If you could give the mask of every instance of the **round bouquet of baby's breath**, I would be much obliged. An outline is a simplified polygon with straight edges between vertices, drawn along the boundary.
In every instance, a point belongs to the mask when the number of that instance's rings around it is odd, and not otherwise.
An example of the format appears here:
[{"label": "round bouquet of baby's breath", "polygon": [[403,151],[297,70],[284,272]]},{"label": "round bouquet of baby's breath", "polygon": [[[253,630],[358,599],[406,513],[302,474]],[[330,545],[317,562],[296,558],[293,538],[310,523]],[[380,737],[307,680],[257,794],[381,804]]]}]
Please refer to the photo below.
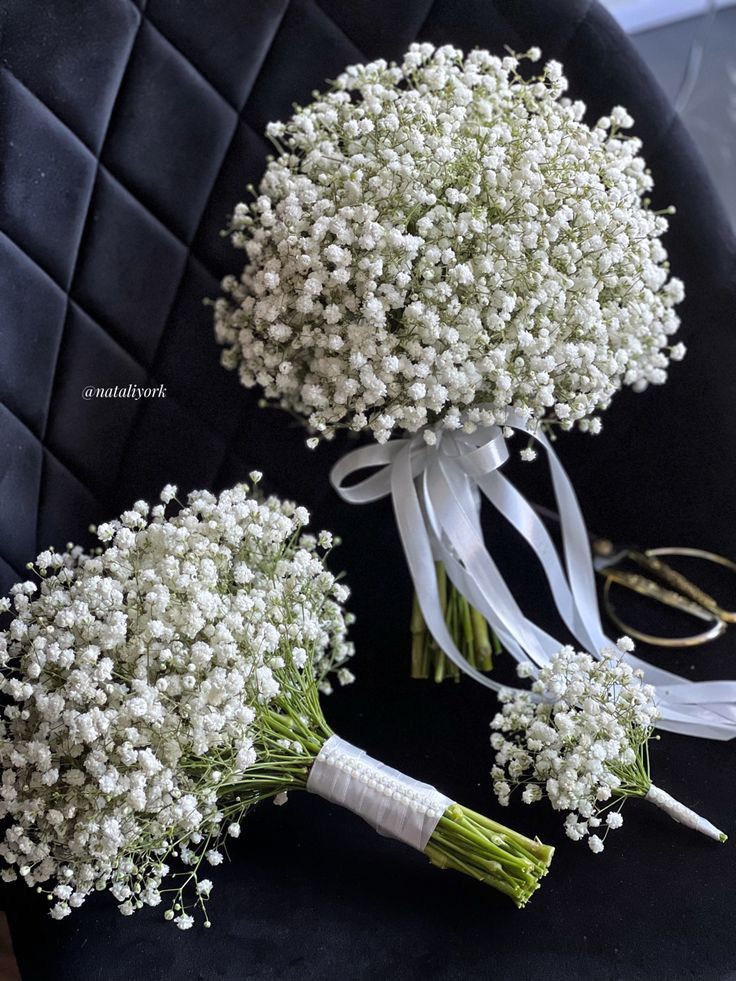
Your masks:
[{"label": "round bouquet of baby's breath", "polygon": [[[665,381],[669,361],[681,358],[685,347],[670,341],[679,323],[674,307],[684,296],[681,281],[671,277],[662,240],[668,220],[649,206],[652,179],[640,154],[641,142],[627,133],[634,121],[621,106],[591,125],[584,120],[585,104],[565,98],[567,83],[559,63],[551,60],[536,72],[539,49],[500,58],[480,49],[465,55],[454,47],[415,43],[397,66],[381,60],[347,68],[327,91],[283,123],[272,123],[267,129],[278,150],[251,201],[236,205],[230,239],[248,256],[243,273],[223,280],[224,296],[215,303],[215,327],[224,366],[238,370],[242,383],[306,421],[315,442],[345,428],[385,443],[394,435],[419,433],[431,447],[449,434],[499,426],[507,437],[522,426],[526,433],[600,429],[600,413],[623,385],[640,390]],[[444,612],[455,644],[472,665],[489,668],[492,639],[449,582]],[[445,674],[445,661],[428,644],[419,610],[414,624],[416,673]],[[520,454],[527,460],[536,455],[530,444]]]},{"label": "round bouquet of baby's breath", "polygon": [[13,619],[0,637],[1,691],[6,702],[0,714],[0,800],[2,877],[8,882],[18,876],[48,897],[53,918],[65,917],[95,890],[109,889],[126,916],[146,905],[166,904],[165,916],[186,930],[198,908],[204,915],[212,884],[203,871],[222,862],[225,841],[240,834],[240,821],[252,806],[269,798],[281,803],[289,790],[306,789],[354,810],[379,829],[421,849],[435,865],[458,869],[507,893],[520,907],[528,900],[548,866],[553,851],[451,801],[434,790],[382,765],[331,733],[320,707],[318,688],[328,692],[333,672],[342,684],[354,680],[346,664],[353,650],[345,635],[351,617],[342,609],[349,592],[323,565],[333,541],[329,533],[307,535],[305,509],[275,498],[261,499],[242,484],[217,496],[195,491],[184,505],[175,500],[176,489],[167,486],[155,508],[139,501],[115,520],[96,529],[101,546],[94,551],[43,552],[32,567],[39,580],[12,587]]},{"label": "round bouquet of baby's breath", "polygon": [[[644,198],[653,185],[639,152],[642,144],[625,133],[634,122],[619,106],[591,127],[582,118],[586,106],[563,98],[567,87],[559,62],[523,78],[520,61],[539,59],[538,49],[519,57],[496,58],[481,49],[467,55],[451,47],[412,45],[399,66],[382,61],[348,67],[331,88],[285,123],[270,123],[268,133],[281,152],[270,162],[253,202],[238,205],[232,218],[232,243],[248,255],[242,277],[227,277],[223,284],[227,296],[215,304],[216,337],[224,345],[223,364],[238,369],[244,386],[262,386],[267,397],[305,418],[314,433],[330,436],[340,427],[371,432],[380,443],[402,430],[414,432],[436,422],[446,429],[505,423],[509,407],[525,414],[530,421],[565,428],[598,429],[597,415],[624,384],[640,388],[664,381],[669,358],[684,352],[668,340],[679,326],[674,306],[682,297],[682,283],[670,277],[661,237],[668,223]],[[425,440],[436,439],[436,429],[425,428]]]},{"label": "round bouquet of baby's breath", "polygon": [[[651,782],[648,744],[658,717],[654,688],[641,682],[641,675],[623,661],[623,655],[634,648],[629,638],[620,639],[617,650],[607,650],[600,661],[568,647],[563,649],[542,668],[530,691],[506,691],[499,695],[503,709],[493,718],[491,744],[497,755],[492,773],[494,789],[501,804],[507,805],[514,789],[521,788],[522,801],[531,804],[546,797],[554,809],[568,812],[565,822],[566,835],[574,841],[586,840],[592,852],[601,853],[607,833],[623,825],[622,807],[627,798],[640,797],[656,805],[676,820],[720,842],[726,841],[726,834]],[[520,666],[520,675],[529,674]]]}]

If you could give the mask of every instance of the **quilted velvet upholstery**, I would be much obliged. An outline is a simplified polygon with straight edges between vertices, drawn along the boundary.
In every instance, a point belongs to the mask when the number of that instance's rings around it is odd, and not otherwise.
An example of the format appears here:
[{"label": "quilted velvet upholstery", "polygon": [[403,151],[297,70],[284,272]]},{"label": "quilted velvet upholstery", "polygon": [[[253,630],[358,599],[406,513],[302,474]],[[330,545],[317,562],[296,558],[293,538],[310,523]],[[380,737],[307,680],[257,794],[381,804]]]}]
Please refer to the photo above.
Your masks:
[{"label": "quilted velvet upholstery", "polygon": [[[613,21],[591,0],[135,0],[3,0],[0,21],[0,586],[8,587],[42,546],[86,539],[86,527],[170,482],[219,489],[258,467],[267,472],[270,488],[299,497],[346,540],[341,559],[354,586],[360,684],[334,698],[328,709],[344,736],[478,807],[489,807],[486,746],[490,699],[468,683],[440,690],[406,680],[405,629],[410,595],[388,505],[357,511],[337,503],[325,479],[339,445],[310,455],[301,432],[278,413],[266,412],[220,366],[203,297],[216,295],[219,278],[241,261],[218,233],[233,205],[261,173],[268,148],[261,132],[353,59],[398,56],[414,38],[499,49],[536,44],[565,63],[574,90],[598,115],[619,102],[631,109],[657,181],[656,202],[679,206],[668,241],[674,269],[688,284],[683,331],[691,352],[664,390],[617,399],[600,438],[569,438],[560,446],[593,527],[647,544],[690,542],[736,552],[734,389],[734,244],[696,155],[676,116]],[[21,890],[5,891],[24,978],[176,978],[487,977],[721,977],[736,955],[731,926],[719,900],[736,886],[732,861],[714,871],[713,850],[631,807],[630,827],[600,860],[563,844],[554,874],[529,910],[520,915],[472,883],[446,878],[346,816],[309,799],[254,817],[229,866],[219,870],[210,934],[173,935],[153,911],[125,921],[103,900],[60,925],[43,918],[41,904]],[[660,767],[661,778],[726,825],[733,814],[718,792],[734,748],[699,744],[668,736]],[[84,401],[84,387],[163,384],[163,399]],[[729,639],[698,658],[699,677],[728,675]],[[516,808],[508,818],[528,830],[560,838],[555,818]],[[523,557],[510,550],[511,575],[524,576]],[[689,672],[692,660],[681,655],[675,666]],[[537,492],[534,471],[521,476]]]}]

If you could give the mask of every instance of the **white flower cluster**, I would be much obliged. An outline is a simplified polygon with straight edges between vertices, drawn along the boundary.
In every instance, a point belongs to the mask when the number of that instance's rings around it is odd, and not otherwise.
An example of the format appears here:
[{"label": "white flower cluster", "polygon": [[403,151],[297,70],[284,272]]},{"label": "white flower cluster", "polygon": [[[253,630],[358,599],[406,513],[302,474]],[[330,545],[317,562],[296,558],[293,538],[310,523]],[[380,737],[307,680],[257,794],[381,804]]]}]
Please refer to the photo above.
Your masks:
[{"label": "white flower cluster", "polygon": [[645,796],[650,786],[647,744],[658,715],[652,686],[642,684],[639,675],[620,656],[634,648],[628,637],[618,641],[619,651],[605,651],[601,661],[567,647],[561,650],[541,671],[530,692],[506,691],[499,694],[504,708],[493,718],[491,744],[497,755],[492,773],[494,789],[501,804],[507,805],[513,788],[523,786],[522,799],[530,804],[546,796],[555,810],[568,810],[565,827],[568,837],[577,841],[587,837],[592,852],[601,852],[606,834],[624,823],[619,807],[627,796]]},{"label": "white flower cluster", "polygon": [[[263,719],[306,691],[316,703],[315,682],[337,667],[343,681],[353,678],[343,664],[353,651],[345,637],[349,616],[341,609],[348,592],[323,565],[323,551],[332,544],[328,532],[316,539],[301,532],[309,517],[305,509],[274,499],[255,499],[244,484],[219,495],[195,491],[171,518],[165,512],[177,489],[166,487],[160,504],[150,509],[144,501],[96,530],[102,546],[94,553],[45,551],[35,563],[39,580],[12,587],[14,619],[0,636],[1,691],[6,704],[0,715],[0,799],[2,878],[10,882],[17,874],[52,900],[51,915],[61,919],[96,889],[110,889],[124,914],[161,902],[163,891],[175,894],[166,916],[185,929],[194,921],[182,897],[187,886],[202,910],[212,884],[197,875],[201,863],[220,864],[222,839],[239,834],[239,820],[249,805],[259,799],[257,780],[263,780]],[[173,865],[184,871],[170,871],[177,888],[163,890],[162,881]],[[283,739],[284,758],[304,750]],[[255,790],[247,781],[256,772]]]},{"label": "white flower cluster", "polygon": [[[284,123],[271,124],[268,131],[278,148],[251,203],[237,205],[232,221],[232,242],[248,254],[244,273],[223,280],[225,294],[215,305],[215,330],[225,366],[237,369],[245,387],[261,386],[268,398],[307,419],[312,432],[329,438],[339,427],[369,431],[381,443],[400,430],[413,432],[435,423],[450,429],[504,423],[511,407],[530,423],[599,431],[601,411],[624,384],[639,390],[665,380],[669,360],[682,358],[685,347],[669,343],[680,322],[673,308],[684,296],[681,281],[670,277],[661,238],[668,220],[651,209],[646,194],[653,186],[637,141],[625,132],[634,122],[621,106],[591,126],[584,121],[585,104],[564,98],[567,83],[559,63],[550,60],[536,76],[522,78],[520,58],[415,43],[398,66],[381,61],[349,67],[326,93]],[[521,60],[538,60],[541,52],[532,48]]]}]

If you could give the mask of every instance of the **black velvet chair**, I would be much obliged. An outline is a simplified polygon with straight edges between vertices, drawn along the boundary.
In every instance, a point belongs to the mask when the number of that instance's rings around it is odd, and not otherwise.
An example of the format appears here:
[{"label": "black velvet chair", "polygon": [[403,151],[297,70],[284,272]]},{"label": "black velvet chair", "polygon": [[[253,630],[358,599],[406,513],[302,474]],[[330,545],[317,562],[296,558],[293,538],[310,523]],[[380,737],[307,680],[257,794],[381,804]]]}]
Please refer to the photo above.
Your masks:
[{"label": "black velvet chair", "polygon": [[[153,497],[164,483],[220,489],[260,467],[271,489],[299,498],[346,542],[339,556],[354,590],[357,685],[332,697],[327,710],[344,737],[476,807],[490,809],[488,726],[493,699],[470,682],[440,687],[407,679],[407,622],[411,590],[387,503],[360,510],[340,504],[328,486],[327,472],[341,445],[311,454],[285,415],[257,410],[256,397],[220,368],[204,297],[217,295],[218,279],[242,261],[218,232],[248,183],[258,181],[268,149],[263,129],[352,61],[399,56],[413,39],[522,50],[534,43],[564,63],[574,91],[597,117],[618,102],[630,108],[656,180],[655,203],[678,205],[668,240],[674,271],[687,282],[682,335],[691,352],[663,389],[617,398],[597,439],[572,436],[558,443],[592,528],[646,545],[695,544],[736,555],[735,244],[687,134],[628,42],[601,7],[583,0],[264,0],[3,0],[0,24],[0,583],[4,589],[23,574],[24,564],[46,545],[87,540],[86,527],[142,497]],[[358,820],[307,797],[257,813],[215,878],[210,930],[178,933],[153,909],[125,921],[104,897],[59,924],[47,919],[42,901],[18,886],[2,892],[24,978],[29,981],[204,978],[723,978],[736,964],[732,909],[736,870],[730,846],[721,850],[634,804],[626,808],[626,827],[600,858],[561,840],[561,821],[543,808],[511,807],[508,821],[560,845],[553,871],[529,908],[521,913],[489,889],[430,868],[422,857],[376,836]],[[655,754],[659,781],[733,833],[734,747],[666,735]],[[692,677],[733,676],[734,639],[730,635],[696,655],[668,656],[667,663]],[[85,387],[164,385],[165,398],[85,400]]]}]

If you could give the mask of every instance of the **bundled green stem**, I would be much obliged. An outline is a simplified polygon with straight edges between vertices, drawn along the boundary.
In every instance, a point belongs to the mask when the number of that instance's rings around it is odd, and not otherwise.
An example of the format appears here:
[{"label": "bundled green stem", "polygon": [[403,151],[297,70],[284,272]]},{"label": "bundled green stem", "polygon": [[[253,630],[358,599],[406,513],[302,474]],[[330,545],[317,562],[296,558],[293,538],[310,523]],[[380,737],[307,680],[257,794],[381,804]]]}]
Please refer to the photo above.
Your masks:
[{"label": "bundled green stem", "polygon": [[[459,871],[504,893],[520,908],[526,904],[549,869],[554,849],[536,840],[530,839],[455,802],[444,811],[423,852],[435,866]],[[323,746],[332,733],[323,716],[316,690],[301,690],[298,702],[301,713],[295,715],[294,700],[287,694],[270,710],[263,714],[258,763],[249,768],[246,781],[223,788],[223,811],[241,809],[289,790],[305,790],[312,765]]]},{"label": "bundled green stem", "polygon": [[510,830],[504,826],[457,803],[453,803],[445,812],[425,849],[425,853],[432,863],[440,868],[452,868],[487,884],[509,896],[520,909],[525,905],[539,886],[541,878],[547,874],[555,849]]},{"label": "bundled green stem", "polygon": [[[316,687],[308,685],[299,687],[295,700],[286,692],[274,700],[273,707],[259,715],[260,737],[257,752],[258,762],[249,767],[243,780],[222,787],[222,800],[225,807],[229,803],[243,809],[291,790],[306,790],[311,766],[328,738],[332,735],[322,712]],[[300,711],[298,715],[293,700]]]},{"label": "bundled green stem", "polygon": [[[501,645],[484,618],[455,587],[448,577],[443,564],[437,561],[436,570],[440,602],[448,630],[457,648],[471,666],[481,671],[491,671],[493,667],[493,655],[500,653]],[[415,594],[411,619],[412,651],[411,674],[413,678],[425,679],[431,677],[437,682],[450,678],[459,680],[461,672],[457,665],[450,661],[434,640],[425,623],[418,600]]]}]

